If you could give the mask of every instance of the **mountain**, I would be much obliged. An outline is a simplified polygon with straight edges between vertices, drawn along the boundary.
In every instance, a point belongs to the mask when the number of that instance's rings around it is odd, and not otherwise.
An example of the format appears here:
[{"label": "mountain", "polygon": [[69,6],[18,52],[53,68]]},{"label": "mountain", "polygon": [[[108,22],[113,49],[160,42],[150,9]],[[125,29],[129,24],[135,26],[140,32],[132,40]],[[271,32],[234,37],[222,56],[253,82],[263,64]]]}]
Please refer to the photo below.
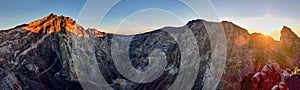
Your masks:
[{"label": "mountain", "polygon": [[[28,24],[24,24],[8,30],[4,30],[0,31],[0,85],[1,89],[16,89],[20,90],[25,89],[50,89],[80,89],[87,88],[81,85],[85,84],[89,84],[97,86],[97,78],[101,73],[105,81],[114,89],[121,90],[126,89],[155,89],[164,90],[170,88],[177,80],[184,81],[184,79],[180,78],[178,73],[182,71],[181,60],[186,54],[193,53],[197,53],[200,57],[189,58],[199,60],[200,64],[197,69],[198,71],[194,84],[191,86],[193,90],[203,89],[205,73],[210,69],[209,65],[212,61],[211,54],[215,49],[211,47],[213,43],[210,39],[208,31],[213,29],[206,26],[221,25],[225,33],[227,45],[226,61],[225,70],[217,89],[231,90],[286,89],[295,90],[300,87],[296,82],[300,82],[297,78],[300,74],[294,73],[295,68],[300,66],[300,39],[291,29],[285,26],[282,28],[280,41],[276,41],[269,36],[258,33],[250,33],[245,29],[227,21],[219,22],[210,22],[200,19],[191,21],[181,27],[167,27],[149,32],[135,35],[123,35],[101,32],[95,29],[85,29],[79,25],[75,21],[68,17],[51,14],[43,18],[32,22]],[[165,65],[158,78],[146,83],[140,83],[128,79],[118,71],[117,64],[114,60],[116,55],[120,55],[121,59],[126,60],[126,56],[120,54],[128,52],[129,60],[133,67],[142,72],[151,69],[152,63],[157,63],[156,59],[160,60],[165,59],[165,63],[153,64],[156,65]],[[190,43],[194,43],[198,46],[199,51],[190,50],[191,52],[185,53],[173,35],[181,35],[179,39],[182,39],[183,44]],[[190,29],[196,41],[189,39],[184,33]],[[89,76],[81,78],[81,74]],[[84,70],[78,73],[78,68]],[[127,65],[123,62],[121,66]],[[80,67],[87,65],[91,67]]]}]

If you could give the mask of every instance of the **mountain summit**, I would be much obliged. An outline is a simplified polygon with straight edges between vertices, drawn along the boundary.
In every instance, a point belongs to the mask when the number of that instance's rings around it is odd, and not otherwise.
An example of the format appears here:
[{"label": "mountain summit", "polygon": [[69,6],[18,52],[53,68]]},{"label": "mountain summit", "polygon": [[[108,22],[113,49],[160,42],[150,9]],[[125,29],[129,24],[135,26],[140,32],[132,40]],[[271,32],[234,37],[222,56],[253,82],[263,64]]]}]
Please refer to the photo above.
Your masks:
[{"label": "mountain summit", "polygon": [[44,33],[48,33],[59,32],[65,30],[70,32],[74,32],[74,31],[76,27],[76,22],[69,17],[62,16],[58,16],[52,13],[51,14],[41,19],[34,21],[28,24],[30,25],[27,26],[23,28],[32,32],[38,33],[40,32]]},{"label": "mountain summit", "polygon": [[82,36],[87,37],[89,36],[88,33],[89,32],[97,37],[101,37],[107,35],[107,33],[101,32],[99,30],[95,29],[90,29],[84,30],[84,28],[78,24],[72,18],[61,15],[61,16],[56,15],[52,13],[51,14],[41,19],[31,22],[27,25],[22,25],[21,27],[24,29],[34,33],[41,33],[46,34],[62,32],[69,32],[77,35],[78,36]]}]

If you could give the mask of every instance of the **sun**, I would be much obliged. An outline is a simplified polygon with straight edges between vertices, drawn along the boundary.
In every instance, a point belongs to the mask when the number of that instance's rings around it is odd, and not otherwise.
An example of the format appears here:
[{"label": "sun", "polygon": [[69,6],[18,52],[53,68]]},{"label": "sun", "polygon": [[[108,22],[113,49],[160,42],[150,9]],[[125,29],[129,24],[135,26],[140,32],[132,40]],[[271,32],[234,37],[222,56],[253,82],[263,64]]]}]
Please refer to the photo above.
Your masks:
[{"label": "sun", "polygon": [[263,15],[265,16],[255,17],[226,17],[222,19],[225,20],[231,21],[236,24],[247,29],[249,33],[263,33],[263,34],[272,36],[275,40],[279,40],[280,36],[280,30],[281,30],[283,26],[294,26],[295,22],[296,24],[297,22],[298,21],[287,18],[276,17],[271,15]]}]

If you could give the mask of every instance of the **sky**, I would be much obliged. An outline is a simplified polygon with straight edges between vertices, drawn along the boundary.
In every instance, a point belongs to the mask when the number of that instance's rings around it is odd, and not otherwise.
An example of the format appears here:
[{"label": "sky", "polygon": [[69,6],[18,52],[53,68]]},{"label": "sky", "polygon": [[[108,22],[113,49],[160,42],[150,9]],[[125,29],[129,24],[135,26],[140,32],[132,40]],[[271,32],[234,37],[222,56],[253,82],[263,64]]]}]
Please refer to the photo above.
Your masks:
[{"label": "sky", "polygon": [[[182,26],[191,20],[199,18],[188,5],[176,0],[123,0],[114,5],[113,1],[119,1],[117,0],[98,0],[93,2],[85,0],[0,0],[0,30],[8,29],[18,25],[30,22],[48,15],[51,13],[68,16],[77,21],[77,18],[79,24],[86,28],[96,28],[102,31],[116,33],[129,34],[140,33],[164,27],[165,26],[173,26],[177,27]],[[210,3],[204,3],[202,6],[199,2],[199,7],[209,4],[213,6],[206,10],[201,10],[204,12],[209,12],[209,10],[213,10],[220,20],[225,20],[230,21],[244,28],[248,29],[250,33],[257,32],[263,33],[271,36],[278,40],[280,36],[280,31],[283,25],[287,26],[293,29],[294,32],[300,35],[300,5],[299,7],[300,0],[210,0]],[[200,18],[210,21],[215,21],[208,18],[200,15]],[[108,8],[110,4],[114,7]],[[105,14],[98,14],[101,12],[105,12]],[[106,11],[107,8],[110,11]]]},{"label": "sky", "polygon": [[299,7],[300,0],[212,0],[212,1],[221,20],[225,20],[233,22],[238,25],[242,27],[247,29],[250,33],[257,32],[263,33],[269,35],[270,35],[277,40],[279,40],[280,36],[280,30],[282,29],[283,25],[290,27],[296,34],[300,35],[300,5]]}]

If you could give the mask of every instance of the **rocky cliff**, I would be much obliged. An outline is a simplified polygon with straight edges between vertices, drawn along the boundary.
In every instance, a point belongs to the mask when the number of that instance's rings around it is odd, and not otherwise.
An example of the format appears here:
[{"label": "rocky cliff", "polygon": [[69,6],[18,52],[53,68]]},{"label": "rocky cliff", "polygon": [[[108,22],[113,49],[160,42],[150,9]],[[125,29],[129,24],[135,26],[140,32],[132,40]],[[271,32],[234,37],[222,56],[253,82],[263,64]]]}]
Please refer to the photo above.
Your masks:
[{"label": "rocky cliff", "polygon": [[[76,89],[83,89],[82,84],[87,83],[94,83],[87,80],[81,80],[79,73],[94,75],[94,73],[102,74],[106,82],[114,89],[121,90],[144,89],[167,90],[178,79],[181,68],[181,59],[184,54],[177,41],[169,32],[170,30],[176,34],[181,34],[190,29],[196,41],[191,40],[187,38],[183,38],[186,43],[191,42],[198,46],[199,51],[190,53],[197,53],[200,57],[196,58],[201,63],[196,69],[200,71],[196,74],[196,79],[192,87],[193,90],[203,89],[205,74],[210,67],[208,65],[211,61],[210,55],[214,50],[211,46],[210,38],[208,34],[209,28],[204,25],[214,23],[203,20],[195,20],[190,22],[184,26],[178,28],[168,27],[153,31],[135,35],[119,35],[101,32],[95,29],[85,29],[68,17],[52,14],[39,20],[7,30],[0,31],[0,87],[3,89],[16,89],[20,90],[25,89]],[[218,85],[218,89],[231,90],[253,90],[262,89],[266,90],[275,89],[286,89],[295,90],[299,85],[292,82],[299,82],[298,78],[299,74],[291,74],[295,67],[300,66],[300,38],[287,27],[285,25],[281,32],[281,37],[279,42],[268,36],[258,33],[250,34],[244,29],[230,22],[225,21],[220,23],[224,29],[227,45],[226,67],[221,80]],[[130,80],[120,73],[113,59],[112,52],[117,51],[122,52],[123,47],[128,47],[128,54],[131,65],[139,71],[143,72],[151,68],[156,58],[161,58],[165,61],[163,69],[158,78],[146,83],[140,83]],[[80,68],[77,64],[82,64],[91,63],[92,60],[97,61],[90,65],[96,65],[97,69],[91,68],[85,68],[87,72],[78,72],[76,68]],[[77,59],[86,60],[76,64]],[[122,48],[112,48],[113,45]],[[97,72],[92,70],[100,70]]]},{"label": "rocky cliff", "polygon": [[255,90],[259,89],[268,90],[272,89],[273,87],[282,83],[286,83],[286,79],[290,77],[290,71],[295,67],[299,67],[299,51],[300,53],[299,46],[300,41],[296,34],[291,31],[291,29],[285,26],[282,28],[280,41],[277,41],[268,36],[258,33],[254,33],[250,34],[244,29],[229,22],[222,22],[224,27],[225,35],[226,33],[228,47],[227,48],[227,56],[226,71],[223,75],[222,84],[222,88],[228,90],[226,89],[233,90],[240,90],[238,89],[246,90],[250,89]]}]

